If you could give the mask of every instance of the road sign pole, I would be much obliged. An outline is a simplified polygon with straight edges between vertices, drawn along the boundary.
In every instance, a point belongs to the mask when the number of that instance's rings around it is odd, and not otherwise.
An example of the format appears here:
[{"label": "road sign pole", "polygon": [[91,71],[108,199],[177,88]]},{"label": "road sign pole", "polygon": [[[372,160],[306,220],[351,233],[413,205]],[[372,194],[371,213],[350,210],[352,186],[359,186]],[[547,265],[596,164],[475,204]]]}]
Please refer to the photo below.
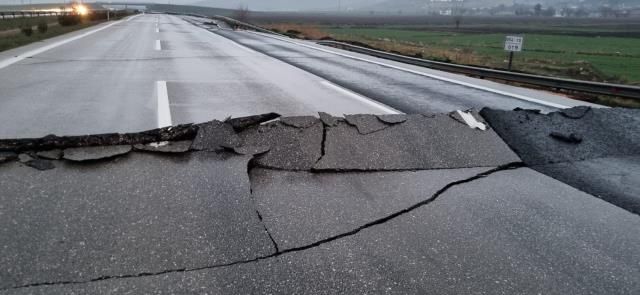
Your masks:
[{"label": "road sign pole", "polygon": [[512,65],[513,61],[514,53],[513,51],[510,51],[509,56],[508,70],[511,71],[512,69]]}]

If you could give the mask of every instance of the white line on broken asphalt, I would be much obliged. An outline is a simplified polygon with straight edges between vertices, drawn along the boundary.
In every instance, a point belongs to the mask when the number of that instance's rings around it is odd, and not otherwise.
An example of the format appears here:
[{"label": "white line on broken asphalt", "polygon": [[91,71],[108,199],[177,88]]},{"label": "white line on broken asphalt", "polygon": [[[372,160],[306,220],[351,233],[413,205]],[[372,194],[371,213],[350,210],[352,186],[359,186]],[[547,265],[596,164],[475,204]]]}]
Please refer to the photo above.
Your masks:
[{"label": "white line on broken asphalt", "polygon": [[563,109],[569,107],[564,105],[546,101],[530,97],[509,92],[478,85],[457,80],[436,75],[422,72],[401,67],[385,63],[350,55],[305,44],[284,38],[273,36],[269,34],[250,31],[246,31],[248,32],[290,43],[320,51],[337,55],[382,66],[399,70],[435,79],[460,85],[506,96],[550,107]]},{"label": "white line on broken asphalt", "polygon": [[347,89],[332,83],[328,81],[324,80],[325,81],[320,81],[321,84],[344,94],[348,96],[358,100],[368,105],[379,109],[387,114],[403,114],[401,112],[374,100]]},{"label": "white line on broken asphalt", "polygon": [[157,119],[158,127],[161,128],[165,127],[172,126],[172,122],[170,109],[169,100],[166,81],[156,81],[157,91]]},{"label": "white line on broken asphalt", "polygon": [[458,110],[456,111],[469,127],[473,128],[477,128],[483,131],[487,130],[486,129],[486,125],[485,124],[478,121],[476,119],[472,114]]},{"label": "white line on broken asphalt", "polygon": [[[117,21],[97,29],[89,31],[73,37],[57,42],[51,44],[40,48],[29,51],[7,59],[0,62],[0,69],[4,68],[17,62],[21,61],[25,59],[47,51],[60,46],[77,40],[98,32],[106,29],[114,25],[121,23],[123,21]],[[127,19],[128,22],[132,18],[139,16],[137,15]]]}]

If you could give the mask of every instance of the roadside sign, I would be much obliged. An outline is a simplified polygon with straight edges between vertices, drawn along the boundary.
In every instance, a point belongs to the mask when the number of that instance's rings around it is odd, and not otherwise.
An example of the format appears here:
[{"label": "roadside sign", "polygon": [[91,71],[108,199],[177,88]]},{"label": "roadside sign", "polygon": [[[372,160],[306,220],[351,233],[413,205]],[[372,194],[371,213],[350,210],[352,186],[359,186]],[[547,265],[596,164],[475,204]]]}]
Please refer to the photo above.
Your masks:
[{"label": "roadside sign", "polygon": [[506,51],[515,52],[521,52],[523,47],[523,43],[524,37],[520,36],[506,36],[504,47],[505,52]]}]

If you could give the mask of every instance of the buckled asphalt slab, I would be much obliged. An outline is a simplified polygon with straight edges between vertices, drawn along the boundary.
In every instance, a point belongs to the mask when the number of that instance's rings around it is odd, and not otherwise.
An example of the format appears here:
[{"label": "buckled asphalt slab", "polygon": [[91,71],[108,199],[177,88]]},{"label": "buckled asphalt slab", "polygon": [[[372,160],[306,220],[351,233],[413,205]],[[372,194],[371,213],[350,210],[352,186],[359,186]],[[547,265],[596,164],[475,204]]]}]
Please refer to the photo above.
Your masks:
[{"label": "buckled asphalt slab", "polygon": [[[336,117],[287,117],[276,120],[277,114],[230,119],[136,134],[13,140],[0,140],[0,223],[8,225],[0,228],[0,294],[205,293],[245,294],[262,293],[339,293],[460,294],[483,293],[634,294],[640,290],[640,217],[612,201],[606,202],[589,193],[572,175],[606,166],[602,173],[590,175],[598,187],[622,185],[608,191],[632,195],[639,165],[636,156],[605,148],[580,155],[565,155],[580,149],[558,146],[567,151],[549,151],[571,161],[528,162],[543,156],[523,154],[510,137],[524,129],[545,134],[525,138],[559,141],[547,131],[528,126],[527,116],[544,116],[531,111],[496,113],[484,110],[484,120],[476,113],[464,113],[474,118],[474,127],[456,114]],[[130,151],[97,161],[79,162],[46,158],[49,154],[63,156],[70,147],[84,153],[105,145],[135,147]],[[572,109],[551,115],[553,131],[571,134],[594,110]],[[20,163],[19,154],[53,163],[53,170],[40,171]],[[615,108],[612,114],[597,114],[595,122],[615,122]],[[631,123],[636,113],[623,109],[618,116],[627,119],[620,126]],[[589,144],[590,136],[584,131],[582,143],[559,142],[570,146]],[[490,125],[485,131],[476,128],[479,123]],[[623,171],[613,176],[606,171]],[[544,117],[530,120],[544,123]]]},{"label": "buckled asphalt slab", "polygon": [[524,110],[508,112],[489,109],[484,109],[480,112],[495,130],[526,164],[539,171],[619,206],[636,214],[640,214],[640,188],[637,184],[640,178],[640,110],[615,108],[609,109],[594,109],[583,107],[578,107],[554,113],[546,114]]}]

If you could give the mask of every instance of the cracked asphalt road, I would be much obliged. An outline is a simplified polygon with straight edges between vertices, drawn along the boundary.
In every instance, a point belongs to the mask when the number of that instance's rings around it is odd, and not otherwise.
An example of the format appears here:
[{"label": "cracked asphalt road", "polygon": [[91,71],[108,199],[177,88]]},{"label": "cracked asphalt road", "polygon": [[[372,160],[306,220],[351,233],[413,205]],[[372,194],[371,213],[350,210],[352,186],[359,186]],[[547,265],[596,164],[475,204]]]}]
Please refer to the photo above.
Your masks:
[{"label": "cracked asphalt road", "polygon": [[[526,102],[343,57],[251,33],[226,30],[210,32],[174,15],[145,15],[117,23],[85,37],[0,68],[0,139],[0,150],[0,294],[427,294],[640,294],[640,201],[638,197],[640,113],[633,110],[577,108],[546,114],[531,110],[505,111],[513,107],[541,108]],[[192,122],[206,122],[157,129],[139,133],[40,137],[54,132],[60,135],[136,131]],[[543,98],[573,106],[580,103],[548,95]],[[450,113],[456,109],[487,107],[480,112]],[[0,56],[22,53],[19,49]]]},{"label": "cracked asphalt road", "polygon": [[[134,143],[134,150],[105,159],[105,152],[85,145],[110,143],[91,138],[49,138],[15,141],[0,140],[0,149],[5,156],[0,168],[0,224],[4,224],[0,238],[0,294],[125,294],[129,293],[304,294],[366,293],[385,294],[514,294],[636,294],[640,289],[640,218],[625,208],[541,173],[505,148],[514,144],[503,131],[508,118],[533,113],[482,111],[488,123],[502,120],[496,131],[472,129],[450,114],[388,118],[371,116],[388,127],[362,135],[358,123],[349,124],[349,119],[300,117],[272,120],[272,115],[201,124],[168,134],[162,130],[142,136],[102,136],[118,147]],[[376,139],[393,127],[400,136],[394,141],[405,141],[417,136],[438,138],[434,130],[448,130],[449,138],[420,142],[422,153],[403,153],[390,157],[378,157],[375,150],[393,150],[395,142]],[[378,165],[347,169],[341,164],[352,155],[325,153],[328,144],[350,144],[352,153],[374,157]],[[175,136],[177,147],[195,139],[189,151],[149,148],[155,136]],[[443,161],[453,148],[463,151],[475,145],[478,160]],[[582,133],[584,141],[594,140],[601,156],[608,153],[600,144],[602,132]],[[56,168],[41,171],[29,165],[25,156],[49,162]],[[624,110],[599,110],[600,118],[628,117]],[[350,139],[328,131],[336,128],[356,132]],[[305,132],[319,133],[320,140],[299,140]],[[64,155],[69,151],[85,153],[83,159],[67,159]],[[435,166],[405,167],[412,159],[420,163],[440,163]],[[335,160],[319,169],[313,166],[327,156]],[[511,131],[530,126],[515,120]],[[59,152],[34,152],[55,145]],[[57,155],[61,160],[48,160],[37,155]],[[277,141],[265,141],[265,134],[276,134]],[[558,123],[555,128],[574,126]],[[243,151],[257,151],[251,157]]]}]

